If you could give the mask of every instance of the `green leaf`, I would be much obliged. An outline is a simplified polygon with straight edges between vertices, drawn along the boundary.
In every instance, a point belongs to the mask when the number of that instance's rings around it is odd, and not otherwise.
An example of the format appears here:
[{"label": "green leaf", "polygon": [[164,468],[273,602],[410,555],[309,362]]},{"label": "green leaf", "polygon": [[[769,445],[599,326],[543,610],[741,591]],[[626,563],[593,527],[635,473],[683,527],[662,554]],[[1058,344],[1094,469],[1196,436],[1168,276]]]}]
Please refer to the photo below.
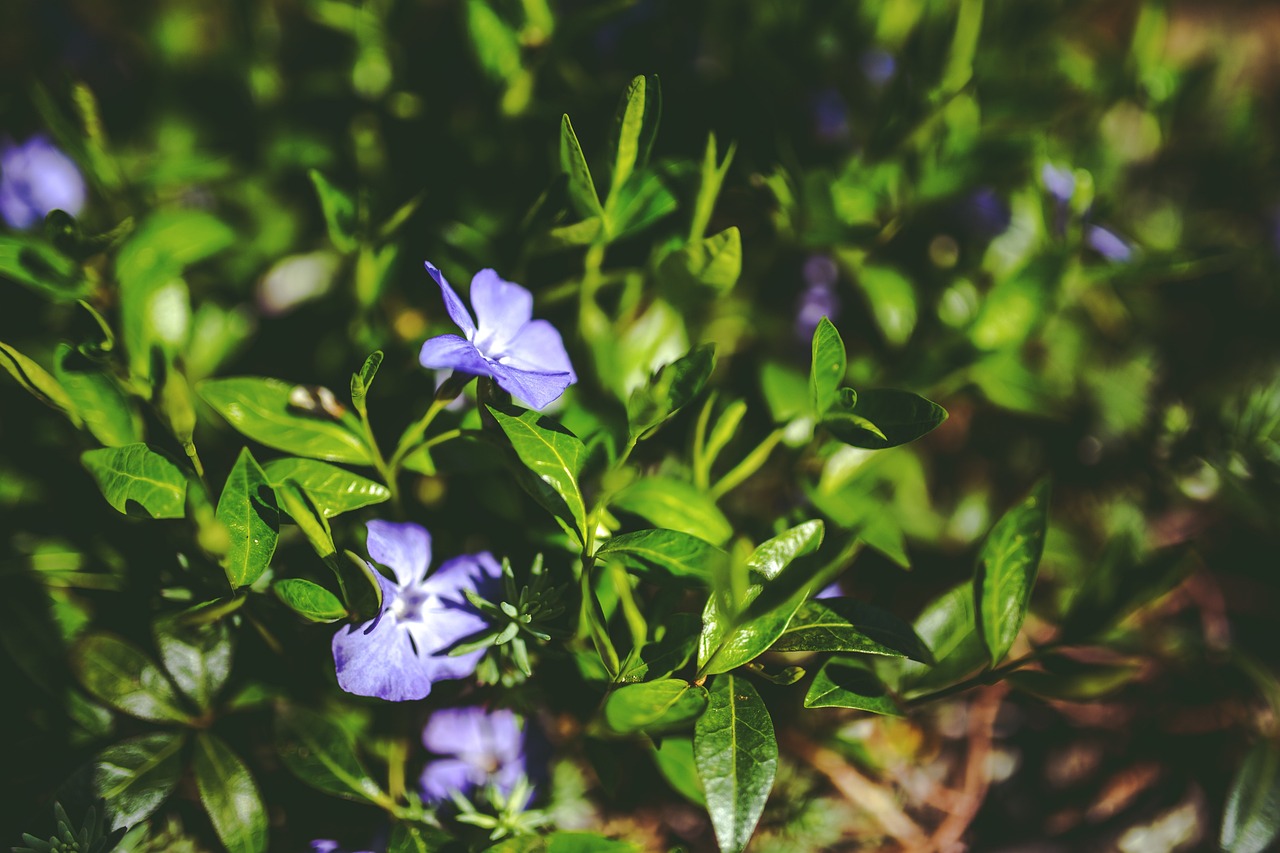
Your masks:
[{"label": "green leaf", "polygon": [[792,619],[779,639],[772,647],[772,651],[799,652],[851,652],[908,658],[924,663],[932,662],[932,655],[909,625],[887,612],[868,604],[850,599],[837,598],[807,601]]},{"label": "green leaf", "polygon": [[349,414],[336,417],[322,410],[315,413],[297,411],[290,403],[297,388],[275,379],[254,377],[237,377],[205,380],[197,385],[197,393],[242,434],[264,445],[300,456],[363,465],[372,465],[372,457],[356,422]]},{"label": "green leaf", "polygon": [[491,7],[485,0],[468,0],[466,7],[467,26],[472,46],[481,67],[494,82],[506,82],[515,76],[522,68],[520,46],[517,34]]},{"label": "green leaf", "polygon": [[230,548],[222,562],[228,580],[233,588],[251,585],[266,571],[275,553],[279,530],[279,511],[274,490],[266,475],[247,448],[242,448],[225,484],[217,505],[216,517],[226,528],[230,537]]},{"label": "green leaf", "polygon": [[94,795],[105,799],[112,828],[128,827],[139,823],[156,811],[170,795],[182,774],[181,750],[185,742],[185,735],[163,732],[128,739],[105,749],[93,759],[91,774]]},{"label": "green leaf", "polygon": [[971,583],[963,583],[952,588],[927,604],[915,621],[914,628],[917,635],[930,650],[935,663],[932,667],[914,662],[904,663],[901,668],[901,684],[916,690],[930,689],[948,684],[970,673],[981,666],[987,653],[977,632]]},{"label": "green leaf", "polygon": [[866,295],[868,304],[885,339],[893,347],[901,347],[911,336],[917,323],[917,303],[915,290],[910,280],[897,270],[890,267],[865,265],[858,269],[855,280]]},{"label": "green leaf", "polygon": [[595,833],[585,832],[557,831],[544,836],[530,835],[515,836],[485,849],[484,853],[637,853],[638,848],[629,842],[621,840],[610,839]]},{"label": "green leaf", "polygon": [[704,344],[695,347],[682,357],[662,367],[651,376],[647,385],[636,389],[628,400],[629,435],[633,441],[648,437],[664,422],[694,399],[702,390],[715,368],[715,345]]},{"label": "green leaf", "polygon": [[656,526],[694,535],[716,545],[725,544],[733,533],[732,526],[713,500],[690,483],[672,478],[657,476],[638,480],[613,496],[609,505],[613,508],[638,515]]},{"label": "green leaf", "polygon": [[187,480],[181,469],[168,459],[144,444],[139,443],[117,448],[104,448],[85,452],[81,457],[82,463],[94,478],[107,501],[117,510],[126,514],[157,518],[181,518],[185,515]]},{"label": "green leaf", "polygon": [[397,823],[392,831],[386,853],[433,853],[444,848],[452,840],[452,836],[439,829],[418,824]]},{"label": "green leaf", "polygon": [[767,579],[772,579],[776,577],[797,558],[813,553],[822,545],[826,525],[820,520],[811,520],[791,528],[759,545],[748,559],[747,566]]},{"label": "green leaf", "polygon": [[616,240],[633,235],[671,214],[678,208],[678,202],[662,173],[650,171],[640,175],[619,190],[618,198],[609,215],[609,237]]},{"label": "green leaf", "polygon": [[568,115],[562,117],[560,141],[560,161],[562,171],[569,176],[568,190],[576,210],[583,218],[598,217],[603,221],[605,217],[599,199],[590,171]]},{"label": "green leaf", "polygon": [[54,357],[54,373],[94,438],[110,447],[120,447],[142,441],[142,420],[115,378],[98,367],[64,342]]},{"label": "green leaf", "polygon": [[993,666],[1003,659],[1015,641],[1025,618],[1043,550],[1048,521],[1049,486],[1047,480],[1038,484],[1026,499],[1006,513],[990,532],[979,554],[973,585],[977,622]]},{"label": "green leaf", "polygon": [[363,415],[367,413],[366,398],[375,376],[384,358],[383,352],[379,350],[369,355],[363,364],[359,373],[353,374],[350,389],[353,405]]},{"label": "green leaf", "polygon": [[676,791],[695,804],[706,807],[706,799],[697,771],[692,739],[687,737],[667,737],[662,738],[660,743],[653,748],[653,755],[660,772]]},{"label": "green leaf", "polygon": [[488,405],[490,412],[508,439],[518,458],[544,488],[531,489],[532,496],[546,509],[554,515],[582,542],[586,542],[586,511],[582,494],[577,481],[586,455],[584,446],[580,440],[551,420],[527,409],[515,418]]},{"label": "green leaf", "polygon": [[72,400],[60,383],[37,363],[7,344],[0,342],[0,364],[30,393],[42,402],[54,409],[64,412],[78,427],[81,423],[80,416]]},{"label": "green leaf", "polygon": [[70,302],[86,295],[88,288],[80,273],[78,265],[47,242],[32,235],[0,235],[0,277],[8,278],[59,302]]},{"label": "green leaf", "polygon": [[614,163],[611,181],[610,200],[616,198],[618,192],[630,177],[634,169],[646,166],[657,132],[661,109],[661,89],[656,74],[649,77],[637,76],[632,80],[619,105],[615,118],[615,132],[612,144]]},{"label": "green leaf", "polygon": [[276,718],[275,738],[277,750],[284,764],[302,781],[322,791],[346,799],[379,803],[388,803],[388,797],[371,778],[357,756],[352,738],[342,727],[320,713],[296,706],[288,706],[280,711]]},{"label": "green leaf", "polygon": [[879,714],[898,716],[903,715],[889,692],[864,663],[833,657],[819,671],[806,694],[803,705],[807,708],[828,707],[848,708],[867,711]]},{"label": "green leaf", "polygon": [[681,288],[706,287],[718,295],[726,294],[736,285],[742,271],[742,248],[739,228],[733,226],[717,234],[689,244],[664,258],[659,268],[659,274]]},{"label": "green leaf", "polygon": [[288,480],[274,487],[280,507],[290,516],[303,532],[317,554],[323,559],[328,559],[337,553],[330,527],[324,516],[303,487],[293,480]]},{"label": "green leaf", "polygon": [[603,541],[596,552],[597,557],[619,559],[628,566],[643,569],[654,567],[664,570],[672,576],[679,578],[690,578],[706,582],[712,577],[715,565],[727,559],[727,555],[722,550],[695,536],[672,530],[643,530],[616,536]]},{"label": "green leaf", "polygon": [[[870,449],[883,449],[898,446],[915,440],[930,432],[947,419],[947,412],[939,405],[910,392],[891,389],[873,389],[838,399],[837,410],[824,417],[823,423],[837,439],[853,446]],[[875,426],[874,430],[864,420]]]},{"label": "green leaf", "polygon": [[605,701],[604,712],[605,721],[616,732],[626,734],[643,731],[652,733],[682,726],[701,713],[707,704],[707,691],[702,687],[677,678],[626,685],[612,692]]},{"label": "green leaf", "polygon": [[771,717],[753,685],[745,679],[724,673],[711,680],[708,707],[695,726],[694,752],[711,819],[720,850],[726,853],[740,853],[750,840],[772,788],[778,765],[778,749]]},{"label": "green leaf", "polygon": [[179,689],[201,709],[208,709],[230,675],[233,650],[229,629],[225,620],[189,624],[171,618],[155,622],[154,631],[161,662]]},{"label": "green leaf", "polygon": [[319,198],[330,240],[336,249],[344,254],[354,252],[358,246],[356,235],[357,227],[355,202],[349,194],[337,188],[321,173],[315,169],[310,169],[309,175]]},{"label": "green leaf", "polygon": [[263,467],[267,478],[274,487],[290,479],[302,486],[327,519],[349,511],[384,502],[390,498],[390,491],[386,486],[333,465],[315,460],[289,457],[270,461]]},{"label": "green leaf", "polygon": [[815,414],[820,417],[839,401],[839,389],[844,380],[847,368],[846,350],[839,332],[825,315],[816,327],[812,340],[812,360],[810,376],[811,400]]},{"label": "green leaf", "polygon": [[1227,799],[1220,836],[1221,849],[1227,853],[1260,853],[1271,848],[1272,843],[1280,832],[1280,746],[1274,740],[1263,740],[1254,746],[1246,756],[1234,778]]},{"label": "green leaf", "polygon": [[688,663],[693,654],[701,628],[701,619],[694,614],[677,612],[670,615],[649,640],[639,651],[633,651],[617,676],[617,683],[628,683],[667,677]]},{"label": "green leaf", "polygon": [[78,678],[88,692],[117,710],[138,718],[155,722],[189,722],[191,718],[167,677],[143,651],[119,638],[106,633],[91,633],[83,636],[71,649],[71,664]]},{"label": "green leaf", "polygon": [[711,218],[715,204],[725,177],[733,159],[736,146],[730,145],[722,161],[717,166],[717,150],[714,132],[708,138],[704,153],[698,193],[694,202],[689,238],[690,243],[701,239]]},{"label": "green leaf", "polygon": [[229,853],[261,853],[267,849],[268,829],[266,812],[257,786],[247,767],[223,741],[211,733],[203,732],[196,737],[193,767],[198,794],[218,837]]},{"label": "green leaf", "polygon": [[296,613],[309,621],[323,623],[330,623],[346,618],[349,613],[339,599],[325,588],[308,580],[292,578],[276,582],[272,588],[279,600]]}]

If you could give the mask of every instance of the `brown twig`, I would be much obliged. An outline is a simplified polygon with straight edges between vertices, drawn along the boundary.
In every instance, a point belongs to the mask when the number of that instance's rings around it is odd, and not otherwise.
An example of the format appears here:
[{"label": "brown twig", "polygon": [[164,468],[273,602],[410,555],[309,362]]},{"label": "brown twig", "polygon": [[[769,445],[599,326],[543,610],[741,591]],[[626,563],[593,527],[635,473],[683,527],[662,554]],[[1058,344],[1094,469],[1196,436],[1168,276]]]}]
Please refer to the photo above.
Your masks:
[{"label": "brown twig", "polygon": [[976,816],[984,800],[989,787],[988,760],[992,745],[996,718],[1007,689],[1004,683],[982,688],[970,705],[968,715],[969,732],[968,741],[969,747],[960,794],[950,813],[935,830],[927,845],[918,849],[945,853],[954,849]]}]

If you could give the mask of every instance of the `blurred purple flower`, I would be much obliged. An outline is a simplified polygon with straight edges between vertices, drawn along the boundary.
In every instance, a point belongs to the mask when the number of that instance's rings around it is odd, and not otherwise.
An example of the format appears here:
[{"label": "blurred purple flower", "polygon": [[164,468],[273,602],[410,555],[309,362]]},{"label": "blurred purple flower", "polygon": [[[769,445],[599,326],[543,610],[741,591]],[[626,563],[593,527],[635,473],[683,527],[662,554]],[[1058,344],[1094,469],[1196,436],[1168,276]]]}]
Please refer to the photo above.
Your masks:
[{"label": "blurred purple flower", "polygon": [[859,58],[859,65],[865,77],[876,88],[882,87],[890,81],[896,73],[896,61],[893,55],[881,48],[873,48],[863,53]]},{"label": "blurred purple flower", "polygon": [[825,316],[833,320],[838,317],[840,310],[840,300],[835,288],[838,277],[838,267],[828,255],[816,254],[810,256],[802,269],[806,285],[799,298],[795,320],[795,334],[803,342],[809,342],[821,319]]},{"label": "blurred purple flower", "polygon": [[521,777],[526,776],[525,735],[519,718],[509,709],[489,710],[478,705],[440,710],[432,714],[423,731],[423,743],[429,751],[441,757],[428,762],[419,778],[423,799],[429,803],[445,802],[455,792],[465,795],[491,782],[504,794],[510,794]]},{"label": "blurred purple flower", "polygon": [[1070,169],[1056,166],[1046,161],[1041,170],[1041,179],[1047,191],[1059,202],[1064,204],[1070,201],[1075,191],[1075,177]]},{"label": "blurred purple flower", "polygon": [[1006,231],[1012,220],[1009,204],[991,187],[981,187],[974,191],[961,203],[959,211],[963,219],[963,226],[980,239],[993,239]]},{"label": "blurred purple flower", "polygon": [[1101,226],[1095,225],[1088,225],[1085,231],[1085,241],[1087,245],[1107,260],[1115,262],[1124,262],[1130,260],[1134,251],[1128,243],[1113,232]]},{"label": "blurred purple flower", "polygon": [[427,261],[426,269],[440,287],[449,315],[465,336],[445,335],[426,340],[420,354],[420,363],[427,368],[447,368],[474,375],[492,377],[501,388],[539,410],[561,396],[566,388],[577,380],[559,332],[546,320],[532,320],[532,294],[520,285],[502,280],[493,269],[480,270],[472,279],[470,295],[476,321],[436,267]]},{"label": "blurred purple flower", "polygon": [[843,592],[838,582],[834,581],[813,596],[814,599],[827,599],[843,597]]},{"label": "blurred purple flower", "polygon": [[471,676],[483,655],[483,649],[452,657],[447,651],[461,640],[484,629],[487,623],[465,598],[468,589],[483,595],[494,593],[502,569],[489,552],[453,558],[428,575],[431,552],[430,534],[420,525],[373,520],[368,523],[367,553],[376,561],[394,570],[395,582],[376,573],[384,595],[380,615],[360,626],[345,626],[334,635],[332,646],[338,683],[346,692],[393,701],[416,700],[428,695],[435,681]]},{"label": "blurred purple flower", "polygon": [[336,841],[328,839],[317,839],[310,842],[310,853],[372,853],[372,851],[347,851]]},{"label": "blurred purple flower", "polygon": [[833,143],[845,140],[850,134],[848,110],[845,101],[836,89],[827,89],[818,93],[812,100],[812,116],[815,134],[820,141],[827,143]]},{"label": "blurred purple flower", "polygon": [[74,162],[58,149],[44,135],[35,135],[22,144],[0,143],[0,215],[10,227],[25,230],[41,222],[50,210],[61,209],[74,216],[80,212],[86,200],[85,182]]}]

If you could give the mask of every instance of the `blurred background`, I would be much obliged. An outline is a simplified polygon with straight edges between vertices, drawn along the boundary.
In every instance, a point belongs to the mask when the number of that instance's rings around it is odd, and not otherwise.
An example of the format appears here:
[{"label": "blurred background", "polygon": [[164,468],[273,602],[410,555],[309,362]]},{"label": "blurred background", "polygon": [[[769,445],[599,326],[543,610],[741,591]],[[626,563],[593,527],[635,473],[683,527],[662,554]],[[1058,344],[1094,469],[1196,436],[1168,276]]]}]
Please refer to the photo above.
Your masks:
[{"label": "blurred background", "polygon": [[[111,315],[107,265],[93,254],[158,210],[206,211],[228,229],[227,249],[186,271],[192,306],[183,344],[187,378],[250,372],[339,389],[373,347],[389,353],[379,387],[390,425],[409,423],[433,386],[413,357],[426,335],[450,327],[420,264],[429,258],[457,282],[486,265],[529,287],[566,330],[582,252],[547,237],[563,220],[557,149],[561,114],[569,113],[593,168],[600,161],[619,96],[635,74],[658,75],[663,98],[648,211],[635,231],[609,247],[605,268],[640,281],[640,307],[619,308],[610,345],[565,334],[584,379],[562,417],[568,425],[607,422],[647,365],[700,340],[719,344],[721,386],[747,401],[755,439],[805,406],[809,337],[824,314],[843,332],[854,386],[911,388],[947,406],[951,419],[917,447],[815,460],[781,454],[721,504],[740,529],[761,531],[798,506],[845,527],[875,522],[878,539],[843,588],[909,617],[969,575],[980,537],[1044,473],[1055,481],[1051,531],[1027,633],[1034,640],[1107,641],[1101,659],[1067,659],[1040,681],[985,690],[901,721],[819,711],[784,748],[782,776],[754,850],[917,848],[1038,851],[1215,849],[1231,778],[1252,746],[1276,739],[1275,627],[1280,559],[1280,7],[1268,3],[1027,0],[623,0],[155,0],[125,3],[9,0],[0,5],[0,198],[9,248],[62,239],[48,209],[72,213],[91,302]],[[0,503],[6,597],[3,682],[25,697],[10,726],[0,826],[18,825],[98,740],[91,713],[68,705],[60,649],[87,623],[128,622],[118,592],[159,568],[172,547],[118,526],[77,460],[75,430],[35,404],[17,384],[0,381]],[[603,780],[585,759],[558,775],[565,818],[626,833],[655,850],[707,844],[705,815],[663,789],[643,754],[637,780]],[[653,258],[684,230],[710,132],[720,157],[736,145],[709,230],[740,229],[744,272],[734,289],[711,300],[657,280]],[[0,256],[0,339],[47,364],[58,342],[84,333],[75,298],[43,291]],[[512,525],[539,525],[518,501],[471,487],[466,476],[419,478],[416,498],[436,516],[466,518],[475,501]],[[353,194],[359,245],[328,233],[309,169]],[[239,440],[214,418],[200,447],[221,481]],[[361,818],[340,810],[284,832],[297,843]],[[779,692],[779,726],[800,708]],[[326,660],[313,654],[297,665],[319,673]]]}]

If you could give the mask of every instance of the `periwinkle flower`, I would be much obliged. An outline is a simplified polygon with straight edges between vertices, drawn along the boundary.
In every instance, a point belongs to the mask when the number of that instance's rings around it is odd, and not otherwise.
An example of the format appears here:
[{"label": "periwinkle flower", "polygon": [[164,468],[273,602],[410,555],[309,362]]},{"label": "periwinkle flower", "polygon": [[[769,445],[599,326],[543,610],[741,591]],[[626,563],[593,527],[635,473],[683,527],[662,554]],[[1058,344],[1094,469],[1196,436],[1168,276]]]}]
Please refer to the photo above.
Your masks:
[{"label": "periwinkle flower", "polygon": [[1133,252],[1132,247],[1115,233],[1099,225],[1088,225],[1085,231],[1085,243],[1104,258],[1113,262],[1124,262],[1131,259]]},{"label": "periwinkle flower", "polygon": [[1049,194],[1062,204],[1070,201],[1074,195],[1076,182],[1075,177],[1071,170],[1064,167],[1059,167],[1046,161],[1041,170],[1041,180]]},{"label": "periwinkle flower", "polygon": [[470,297],[475,320],[436,266],[427,261],[426,269],[440,287],[448,313],[464,335],[443,335],[425,341],[420,354],[420,364],[431,369],[447,368],[474,375],[492,377],[502,389],[540,410],[562,395],[565,389],[577,380],[559,332],[548,321],[532,319],[532,294],[520,285],[505,281],[492,269],[481,270],[472,279]]},{"label": "periwinkle flower", "polygon": [[58,149],[44,135],[35,135],[22,144],[0,143],[0,215],[11,228],[25,230],[41,222],[49,211],[60,209],[74,216],[80,212],[86,200],[85,182],[74,162]]},{"label": "periwinkle flower", "polygon": [[439,757],[426,765],[419,780],[423,800],[432,804],[448,801],[455,792],[465,796],[484,785],[492,784],[504,794],[509,794],[527,771],[525,751],[526,739],[520,719],[509,709],[490,710],[478,705],[445,709],[433,713],[422,732],[424,747]]},{"label": "periwinkle flower", "polygon": [[812,596],[817,600],[840,598],[845,595],[838,581],[834,581]]},{"label": "periwinkle flower", "polygon": [[430,534],[420,525],[373,520],[367,523],[369,556],[395,572],[395,581],[377,575],[384,596],[379,616],[361,625],[341,628],[333,638],[332,646],[338,683],[346,692],[393,701],[418,700],[428,695],[434,682],[471,676],[484,653],[482,649],[456,656],[448,655],[449,649],[463,639],[482,631],[488,624],[466,599],[466,589],[483,595],[495,593],[502,568],[489,552],[455,557],[428,574],[431,552]]},{"label": "periwinkle flower", "polygon": [[988,187],[980,187],[968,195],[960,205],[959,210],[964,227],[977,238],[983,240],[990,240],[1005,232],[1009,227],[1012,221],[1010,205],[995,189]]},{"label": "periwinkle flower", "polygon": [[880,48],[873,48],[862,53],[859,58],[858,63],[863,74],[874,87],[879,88],[887,84],[895,75],[897,71],[897,65],[896,60],[892,54]]},{"label": "periwinkle flower", "polygon": [[809,342],[822,317],[835,319],[840,313],[840,300],[835,287],[838,277],[838,269],[834,261],[827,255],[815,254],[808,259],[802,269],[806,285],[799,298],[795,320],[795,335],[803,342]]},{"label": "periwinkle flower", "polygon": [[348,851],[344,848],[342,848],[339,842],[329,839],[317,839],[310,842],[310,853],[372,853],[372,851]]},{"label": "periwinkle flower", "polygon": [[847,139],[851,132],[847,104],[836,89],[826,89],[814,96],[812,103],[812,117],[815,134],[820,141],[826,143],[835,143]]}]

